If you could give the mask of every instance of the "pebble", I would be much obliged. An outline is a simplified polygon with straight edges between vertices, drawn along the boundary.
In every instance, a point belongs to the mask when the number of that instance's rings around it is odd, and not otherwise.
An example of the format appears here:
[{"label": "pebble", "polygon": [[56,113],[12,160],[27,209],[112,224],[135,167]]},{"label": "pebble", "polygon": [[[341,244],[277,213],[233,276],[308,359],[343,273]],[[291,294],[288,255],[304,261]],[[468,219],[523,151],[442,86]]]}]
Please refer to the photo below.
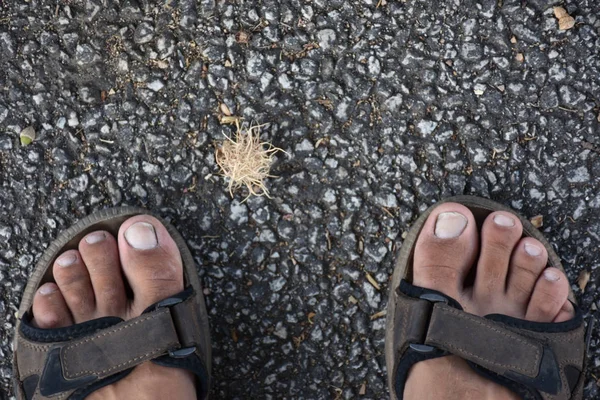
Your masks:
[{"label": "pebble", "polygon": [[146,22],[141,22],[136,28],[134,34],[134,42],[137,44],[145,44],[151,42],[154,38],[154,27]]},{"label": "pebble", "polygon": [[334,30],[332,29],[324,29],[317,32],[317,38],[319,45],[319,47],[324,50],[328,50],[329,49],[335,44],[336,40],[336,34]]},{"label": "pebble", "polygon": [[75,56],[77,64],[81,66],[88,66],[93,63],[94,63],[100,59],[99,54],[88,44],[80,44],[82,45],[77,45],[76,50]]}]

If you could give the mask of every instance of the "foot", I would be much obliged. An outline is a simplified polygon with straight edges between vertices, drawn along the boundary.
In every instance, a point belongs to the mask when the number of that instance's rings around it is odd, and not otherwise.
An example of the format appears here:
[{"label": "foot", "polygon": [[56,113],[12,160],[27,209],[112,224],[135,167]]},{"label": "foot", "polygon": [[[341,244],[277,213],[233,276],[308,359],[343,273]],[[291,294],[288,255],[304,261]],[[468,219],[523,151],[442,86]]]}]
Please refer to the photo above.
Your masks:
[{"label": "foot", "polygon": [[[445,203],[436,208],[428,218],[417,241],[414,258],[414,285],[437,290],[457,300],[467,312],[481,316],[494,313],[502,313],[513,317],[540,322],[563,322],[573,317],[574,309],[568,300],[569,284],[563,272],[556,268],[547,267],[548,254],[542,243],[532,238],[522,238],[522,226],[518,218],[507,212],[494,212],[488,216],[479,233],[473,215],[465,206],[453,203]],[[465,361],[455,356],[449,356],[417,363],[412,368],[405,386],[404,399],[410,400],[447,399],[520,399],[517,395],[500,385],[485,379],[470,369]],[[467,283],[474,274],[474,280],[471,284]]]},{"label": "foot", "polygon": [[[78,250],[68,250],[58,257],[53,266],[53,272],[56,283],[46,283],[39,288],[33,300],[33,323],[40,328],[59,328],[106,316],[117,316],[127,320],[138,316],[149,306],[184,289],[182,261],[177,246],[163,225],[155,218],[145,215],[129,218],[120,228],[117,239],[105,231],[97,231],[89,234],[79,243]],[[126,377],[91,394],[87,399],[163,399],[167,398],[186,399],[197,399],[193,374],[187,371],[157,365],[148,362],[138,366]],[[126,286],[130,288],[133,294],[132,298],[127,296]]]}]

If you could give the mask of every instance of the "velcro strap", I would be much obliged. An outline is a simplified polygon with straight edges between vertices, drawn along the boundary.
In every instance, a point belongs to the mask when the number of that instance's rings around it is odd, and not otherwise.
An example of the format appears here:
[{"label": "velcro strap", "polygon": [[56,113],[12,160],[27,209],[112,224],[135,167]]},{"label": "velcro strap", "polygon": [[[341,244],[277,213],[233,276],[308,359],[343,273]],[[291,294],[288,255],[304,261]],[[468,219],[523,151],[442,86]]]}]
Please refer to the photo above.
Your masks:
[{"label": "velcro strap", "polygon": [[75,379],[86,376],[94,376],[100,379],[125,370],[139,364],[157,357],[179,347],[179,341],[169,308],[161,308],[152,312],[99,331],[92,335],[69,343],[62,347],[60,354],[63,374],[66,379]]},{"label": "velcro strap", "polygon": [[535,340],[524,336],[503,327],[499,324],[454,308],[444,303],[435,303],[433,308],[424,344],[436,347],[445,350],[499,374],[504,374],[509,371],[518,373],[534,379],[538,374],[544,350],[541,343]]}]

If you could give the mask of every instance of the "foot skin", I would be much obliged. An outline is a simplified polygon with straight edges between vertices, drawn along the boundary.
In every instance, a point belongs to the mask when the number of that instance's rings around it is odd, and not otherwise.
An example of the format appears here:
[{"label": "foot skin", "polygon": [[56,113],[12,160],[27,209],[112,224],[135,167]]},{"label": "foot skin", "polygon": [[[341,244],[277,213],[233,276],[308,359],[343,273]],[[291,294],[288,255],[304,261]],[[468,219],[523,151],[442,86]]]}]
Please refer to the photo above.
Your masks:
[{"label": "foot skin", "polygon": [[[574,309],[568,300],[569,284],[563,272],[556,268],[546,267],[548,255],[543,245],[534,238],[521,238],[523,228],[518,218],[508,212],[494,212],[488,216],[479,233],[472,213],[465,206],[453,203],[445,203],[436,208],[428,218],[418,239],[415,250],[413,284],[442,292],[457,300],[467,312],[481,316],[493,313],[502,313],[513,317],[540,322],[563,322],[574,316]],[[450,356],[418,363],[410,370],[403,397],[408,400],[459,399],[519,399],[516,395],[502,386],[483,378],[470,369],[465,361],[455,356]],[[465,283],[472,268],[476,268],[474,281],[470,286]]]},{"label": "foot skin", "polygon": [[[53,272],[56,283],[46,283],[39,288],[33,300],[33,323],[40,328],[59,328],[106,316],[117,316],[127,320],[138,316],[149,306],[184,289],[182,261],[177,246],[163,225],[155,218],[145,215],[129,218],[120,228],[117,239],[104,230],[90,233],[79,243],[78,250],[69,250],[59,256],[53,266]],[[124,399],[133,398],[156,399],[174,398],[179,399],[197,399],[193,374],[187,371],[160,366],[148,362],[138,366],[125,378],[93,393],[87,399]],[[133,298],[127,298],[125,281],[133,293]]]}]

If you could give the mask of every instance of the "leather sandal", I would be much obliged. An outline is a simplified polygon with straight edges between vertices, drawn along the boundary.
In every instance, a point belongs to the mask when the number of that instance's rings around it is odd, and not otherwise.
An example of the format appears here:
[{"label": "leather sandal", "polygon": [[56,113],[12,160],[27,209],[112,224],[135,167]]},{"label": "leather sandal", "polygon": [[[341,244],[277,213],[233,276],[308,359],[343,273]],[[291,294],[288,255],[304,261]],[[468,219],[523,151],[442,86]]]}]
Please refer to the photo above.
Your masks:
[{"label": "leather sandal", "polygon": [[479,227],[490,213],[498,210],[510,212],[520,219],[523,226],[523,236],[533,237],[541,242],[548,252],[548,266],[559,268],[564,271],[558,256],[549,243],[531,223],[505,206],[487,199],[469,196],[457,196],[436,204],[424,212],[411,228],[402,246],[393,275],[390,289],[387,314],[385,351],[389,391],[392,399],[402,399],[406,380],[411,367],[421,361],[449,355],[456,355],[466,360],[470,367],[481,375],[506,387],[525,399],[556,400],[577,400],[582,398],[585,376],[586,344],[583,317],[571,290],[569,298],[575,309],[575,316],[571,320],[559,323],[539,323],[497,314],[481,317],[464,312],[460,304],[454,299],[440,292],[412,285],[413,258],[416,241],[427,218],[438,205],[447,202],[461,203],[472,211]]},{"label": "leather sandal", "polygon": [[187,369],[196,376],[198,399],[207,399],[210,384],[211,362],[211,350],[207,312],[194,260],[182,237],[173,226],[157,217],[164,225],[179,249],[184,267],[184,291],[148,307],[140,317],[125,321],[117,317],[104,317],[58,329],[41,329],[32,325],[32,302],[37,289],[44,283],[53,281],[52,266],[56,258],[66,250],[78,248],[78,244],[85,235],[96,230],[105,230],[117,236],[119,228],[125,220],[136,215],[149,214],[148,210],[132,207],[121,207],[101,211],[86,217],[62,233],[46,250],[37,265],[25,289],[19,311],[19,318],[13,343],[13,380],[15,395],[18,400],[75,400],[82,399],[96,390],[119,380],[128,375],[136,365],[149,361],[164,366]]}]

